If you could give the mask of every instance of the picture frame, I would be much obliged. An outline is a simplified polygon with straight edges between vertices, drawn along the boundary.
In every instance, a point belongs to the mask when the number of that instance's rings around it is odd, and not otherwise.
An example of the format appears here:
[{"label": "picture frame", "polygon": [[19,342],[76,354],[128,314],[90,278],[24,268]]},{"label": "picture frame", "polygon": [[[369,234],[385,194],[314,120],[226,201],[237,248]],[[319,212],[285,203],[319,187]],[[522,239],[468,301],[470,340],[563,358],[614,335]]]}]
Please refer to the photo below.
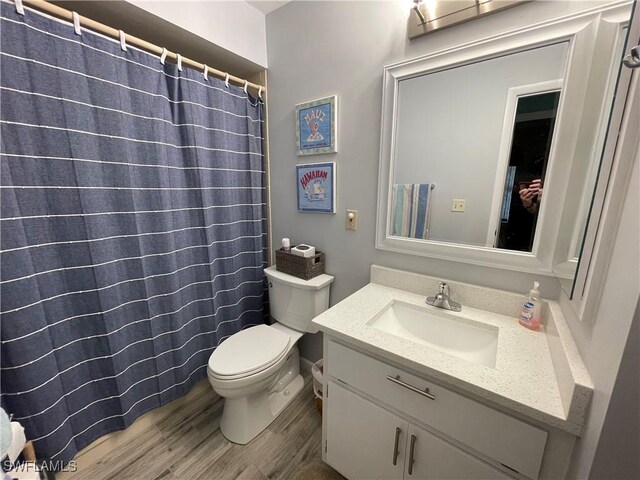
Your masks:
[{"label": "picture frame", "polygon": [[337,152],[337,95],[333,95],[328,97],[296,105],[295,112],[295,122],[297,145],[297,155],[302,156]]},{"label": "picture frame", "polygon": [[336,166],[335,162],[321,162],[323,163],[305,164],[296,164],[297,201],[297,207],[299,212],[315,213],[336,213]]}]

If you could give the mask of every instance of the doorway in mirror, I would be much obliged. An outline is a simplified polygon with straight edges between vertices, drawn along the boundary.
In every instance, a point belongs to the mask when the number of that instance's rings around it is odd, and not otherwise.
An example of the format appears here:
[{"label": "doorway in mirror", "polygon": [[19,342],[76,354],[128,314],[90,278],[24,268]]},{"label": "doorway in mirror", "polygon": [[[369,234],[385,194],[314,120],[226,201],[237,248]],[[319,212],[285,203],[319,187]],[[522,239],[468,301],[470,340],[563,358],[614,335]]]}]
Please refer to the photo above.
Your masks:
[{"label": "doorway in mirror", "polygon": [[500,218],[495,230],[495,247],[503,249],[531,252],[539,213],[543,196],[545,176],[548,162],[560,95],[560,90],[518,97],[517,102],[509,160],[505,176]]}]

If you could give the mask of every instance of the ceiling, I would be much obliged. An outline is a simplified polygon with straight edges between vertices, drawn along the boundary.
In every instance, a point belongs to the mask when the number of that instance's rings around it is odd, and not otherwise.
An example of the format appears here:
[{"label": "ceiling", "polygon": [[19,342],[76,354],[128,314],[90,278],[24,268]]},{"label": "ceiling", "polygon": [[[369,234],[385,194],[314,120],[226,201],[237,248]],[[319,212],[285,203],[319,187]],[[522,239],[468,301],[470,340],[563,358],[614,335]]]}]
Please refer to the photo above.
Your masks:
[{"label": "ceiling", "polygon": [[246,0],[249,4],[260,11],[265,15],[287,4],[293,0],[282,0],[278,1],[272,0]]}]

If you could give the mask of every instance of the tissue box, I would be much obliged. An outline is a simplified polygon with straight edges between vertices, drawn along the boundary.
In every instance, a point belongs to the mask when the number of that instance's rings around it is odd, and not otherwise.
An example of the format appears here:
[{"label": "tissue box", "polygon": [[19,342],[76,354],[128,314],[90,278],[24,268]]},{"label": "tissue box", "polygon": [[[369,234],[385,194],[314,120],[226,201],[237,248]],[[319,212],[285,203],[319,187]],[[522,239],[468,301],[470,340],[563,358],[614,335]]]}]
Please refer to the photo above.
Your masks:
[{"label": "tissue box", "polygon": [[308,280],[324,273],[325,273],[325,267],[324,252],[316,251],[315,255],[308,257],[302,257],[286,252],[279,248],[276,252],[276,269],[283,272],[305,280]]},{"label": "tissue box", "polygon": [[314,256],[316,253],[315,247],[304,244],[300,244],[292,248],[291,250],[291,254],[307,258],[310,257]]}]

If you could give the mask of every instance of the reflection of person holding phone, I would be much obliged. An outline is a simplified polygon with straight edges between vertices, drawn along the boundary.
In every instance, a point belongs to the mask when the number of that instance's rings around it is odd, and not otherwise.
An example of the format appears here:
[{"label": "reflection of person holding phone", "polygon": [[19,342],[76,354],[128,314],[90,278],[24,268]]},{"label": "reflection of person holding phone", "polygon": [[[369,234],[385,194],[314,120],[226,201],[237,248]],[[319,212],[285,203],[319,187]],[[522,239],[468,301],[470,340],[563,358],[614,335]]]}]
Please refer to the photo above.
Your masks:
[{"label": "reflection of person holding phone", "polygon": [[539,206],[543,192],[542,183],[541,179],[536,179],[529,183],[521,183],[520,186],[519,194],[523,207],[530,213],[536,215],[539,210]]}]

